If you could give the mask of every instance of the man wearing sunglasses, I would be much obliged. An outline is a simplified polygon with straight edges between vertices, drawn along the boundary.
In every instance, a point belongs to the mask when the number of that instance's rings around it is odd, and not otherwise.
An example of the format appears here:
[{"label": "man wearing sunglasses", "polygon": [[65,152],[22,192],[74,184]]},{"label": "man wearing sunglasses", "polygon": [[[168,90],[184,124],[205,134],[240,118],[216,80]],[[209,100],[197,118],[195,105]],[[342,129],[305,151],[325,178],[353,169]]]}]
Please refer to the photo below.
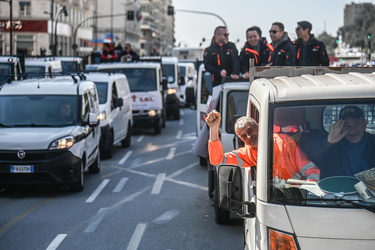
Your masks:
[{"label": "man wearing sunglasses", "polygon": [[312,29],[312,24],[307,21],[301,21],[297,23],[296,33],[298,38],[294,43],[295,48],[297,53],[296,58],[296,65],[301,66],[329,66],[329,58],[327,53],[325,44],[323,42],[316,39],[313,34],[310,33]]},{"label": "man wearing sunglasses", "polygon": [[229,34],[226,27],[222,26],[218,26],[215,30],[211,45],[205,49],[204,56],[204,60],[205,70],[211,73],[212,77],[213,87],[222,84],[223,78],[224,80],[226,76],[230,76],[234,79],[238,79],[240,71],[240,64],[239,60],[238,51],[234,43],[229,42],[228,38]]},{"label": "man wearing sunglasses", "polygon": [[272,56],[268,62],[267,66],[294,66],[295,64],[296,51],[288,35],[284,30],[284,25],[279,22],[274,22],[269,32],[272,43],[271,44],[273,48]]}]

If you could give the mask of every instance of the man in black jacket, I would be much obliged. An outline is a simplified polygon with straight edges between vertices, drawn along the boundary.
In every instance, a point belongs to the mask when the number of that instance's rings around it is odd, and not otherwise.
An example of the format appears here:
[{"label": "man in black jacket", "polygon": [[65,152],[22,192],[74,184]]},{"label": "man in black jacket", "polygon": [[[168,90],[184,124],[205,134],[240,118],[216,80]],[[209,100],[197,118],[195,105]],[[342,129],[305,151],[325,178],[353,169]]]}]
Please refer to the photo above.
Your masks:
[{"label": "man in black jacket", "polygon": [[307,21],[301,21],[297,23],[296,33],[298,38],[294,43],[295,48],[297,53],[296,60],[296,65],[301,66],[329,66],[329,58],[327,53],[325,44],[323,42],[316,39],[313,34],[310,33],[312,29],[312,24]]},{"label": "man in black jacket", "polygon": [[230,76],[234,79],[238,79],[240,71],[240,64],[239,60],[238,51],[234,43],[228,41],[229,34],[226,27],[222,26],[218,26],[215,30],[211,45],[205,49],[204,56],[204,60],[205,70],[211,73],[212,77],[213,87],[221,84],[224,77]]},{"label": "man in black jacket", "polygon": [[273,50],[272,55],[267,65],[268,66],[294,66],[295,62],[296,52],[292,43],[288,35],[284,30],[284,25],[279,22],[274,22],[270,30],[270,36],[272,43]]}]

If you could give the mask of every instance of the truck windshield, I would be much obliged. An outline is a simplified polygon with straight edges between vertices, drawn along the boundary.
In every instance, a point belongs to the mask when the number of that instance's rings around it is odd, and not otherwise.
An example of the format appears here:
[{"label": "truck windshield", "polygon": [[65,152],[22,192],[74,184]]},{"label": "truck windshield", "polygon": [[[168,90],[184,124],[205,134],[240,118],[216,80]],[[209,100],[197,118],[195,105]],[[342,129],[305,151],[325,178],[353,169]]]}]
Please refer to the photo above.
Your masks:
[{"label": "truck windshield", "polygon": [[140,68],[128,68],[126,69],[120,69],[119,71],[124,74],[125,74],[128,80],[131,92],[156,91],[158,82],[156,76],[156,70],[154,69]]},{"label": "truck windshield", "polygon": [[61,61],[62,71],[65,72],[72,72],[80,70],[80,68],[78,62],[74,61]]},{"label": "truck windshield", "polygon": [[31,66],[25,65],[25,72],[31,74],[27,77],[29,78],[33,78],[34,77],[39,78],[44,75],[46,74],[46,66]]},{"label": "truck windshield", "polygon": [[0,123],[4,127],[45,127],[43,126],[52,127],[61,127],[74,125],[77,121],[77,100],[76,96],[48,95],[20,95],[18,96],[0,96]]},{"label": "truck windshield", "polygon": [[270,163],[271,175],[270,180],[271,198],[272,202],[284,204],[319,206],[352,207],[363,205],[375,208],[375,100],[365,102],[349,103],[342,102],[328,105],[282,106],[273,107],[270,118],[273,122],[269,129],[273,144]]},{"label": "truck windshield", "polygon": [[169,83],[174,83],[175,81],[176,72],[175,67],[173,64],[162,64],[162,68],[163,76],[165,76],[168,80]]}]

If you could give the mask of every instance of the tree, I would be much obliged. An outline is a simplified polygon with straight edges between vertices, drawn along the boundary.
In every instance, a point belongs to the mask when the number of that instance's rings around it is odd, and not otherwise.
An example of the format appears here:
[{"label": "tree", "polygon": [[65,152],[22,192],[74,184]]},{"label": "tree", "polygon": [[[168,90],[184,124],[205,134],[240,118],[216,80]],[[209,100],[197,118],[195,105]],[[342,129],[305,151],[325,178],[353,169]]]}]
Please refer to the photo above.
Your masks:
[{"label": "tree", "polygon": [[[357,16],[354,21],[353,25],[344,26],[340,28],[338,33],[342,35],[344,42],[352,47],[360,47],[363,49],[368,48],[368,37],[367,39],[368,34],[375,34],[375,5],[368,3],[363,3],[363,7],[361,12]],[[374,48],[375,44],[375,39],[371,38],[373,39],[369,39],[371,43],[371,47]]]}]

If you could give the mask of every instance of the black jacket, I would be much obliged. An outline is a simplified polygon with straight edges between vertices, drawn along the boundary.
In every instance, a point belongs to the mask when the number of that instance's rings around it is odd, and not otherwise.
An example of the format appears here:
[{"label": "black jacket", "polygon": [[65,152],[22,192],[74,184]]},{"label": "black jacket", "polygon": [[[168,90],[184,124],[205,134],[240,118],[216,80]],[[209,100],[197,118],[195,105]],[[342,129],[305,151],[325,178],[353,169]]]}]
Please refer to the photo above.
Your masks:
[{"label": "black jacket", "polygon": [[280,42],[276,45],[272,42],[271,44],[274,50],[272,53],[271,60],[268,62],[273,64],[270,66],[294,66],[295,64],[296,51],[290,39],[287,34],[287,32],[286,31],[284,35],[281,39]]},{"label": "black jacket", "polygon": [[247,42],[246,42],[240,53],[241,73],[245,73],[249,71],[249,59],[254,58],[254,65],[257,66],[262,66],[266,65],[269,59],[271,50],[268,44],[261,42],[258,43],[258,47],[259,48],[255,49]]},{"label": "black jacket", "polygon": [[329,58],[327,53],[325,44],[323,42],[316,39],[312,33],[309,40],[305,45],[302,40],[303,39],[298,39],[295,41],[293,43],[296,50],[297,55],[296,56],[296,65],[301,66],[329,66]]},{"label": "black jacket", "polygon": [[222,45],[212,42],[210,46],[205,49],[204,56],[204,60],[205,70],[212,74],[212,78],[213,86],[221,85],[222,79],[220,73],[224,68],[227,72],[227,75],[236,74],[238,75],[240,72],[240,64],[239,60],[238,51],[234,43],[229,42],[229,43]]}]

